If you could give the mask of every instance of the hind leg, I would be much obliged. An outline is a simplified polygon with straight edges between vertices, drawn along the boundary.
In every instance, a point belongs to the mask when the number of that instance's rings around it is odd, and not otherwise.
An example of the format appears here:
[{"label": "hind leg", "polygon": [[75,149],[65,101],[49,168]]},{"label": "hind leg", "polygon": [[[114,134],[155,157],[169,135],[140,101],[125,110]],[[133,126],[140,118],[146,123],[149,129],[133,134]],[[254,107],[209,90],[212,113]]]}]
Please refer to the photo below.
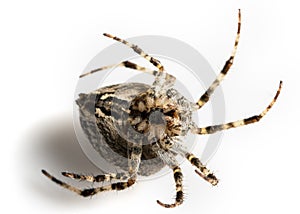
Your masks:
[{"label": "hind leg", "polygon": [[[126,181],[119,182],[108,185],[103,186],[94,188],[90,188],[84,189],[82,190],[78,188],[68,184],[58,179],[50,174],[45,170],[42,170],[42,173],[51,180],[55,183],[63,187],[64,188],[74,192],[84,197],[91,196],[101,192],[115,190],[122,190],[127,188],[131,186],[136,182],[136,178],[140,163],[141,154],[142,152],[141,145],[137,145],[133,146],[130,151],[128,151],[130,156],[129,157],[128,163],[129,169],[129,176],[126,180]],[[101,181],[106,178],[105,175],[100,175],[97,177],[80,175],[72,173],[63,172],[62,174],[65,176],[76,179],[81,179],[89,181]],[[107,175],[107,178],[112,179],[116,179],[122,174],[120,173],[118,174],[111,174]],[[122,175],[119,179],[123,178]]]},{"label": "hind leg", "polygon": [[123,190],[131,186],[136,182],[135,178],[131,178],[126,182],[119,182],[104,186],[100,187],[83,189],[83,190],[80,189],[76,187],[70,185],[56,178],[48,173],[47,171],[43,170],[42,169],[42,173],[51,180],[55,183],[67,189],[76,193],[81,196],[85,197],[92,196],[98,193],[106,191],[117,190]]},{"label": "hind leg", "polygon": [[109,182],[115,180],[119,180],[124,181],[128,179],[129,178],[129,174],[123,173],[115,173],[96,175],[97,176],[89,175],[85,175],[74,173],[66,172],[62,172],[62,175],[69,178],[82,181],[95,182],[102,182],[107,181]]}]

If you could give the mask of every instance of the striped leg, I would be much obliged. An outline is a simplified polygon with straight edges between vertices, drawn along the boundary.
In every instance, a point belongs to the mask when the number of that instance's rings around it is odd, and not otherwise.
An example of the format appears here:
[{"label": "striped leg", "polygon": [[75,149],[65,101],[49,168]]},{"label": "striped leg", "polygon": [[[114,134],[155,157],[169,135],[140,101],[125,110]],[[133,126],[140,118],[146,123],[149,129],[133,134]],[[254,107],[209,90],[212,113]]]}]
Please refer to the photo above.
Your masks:
[{"label": "striped leg", "polygon": [[176,186],[176,195],[175,202],[172,204],[167,204],[163,203],[158,200],[157,201],[158,204],[166,208],[173,208],[183,203],[183,184],[182,186],[183,175],[179,166],[174,156],[169,152],[163,151],[164,150],[159,150],[158,153],[162,160],[173,170],[174,178]]},{"label": "striped leg", "polygon": [[195,157],[194,155],[190,153],[186,153],[185,156],[190,162],[193,165],[199,169],[201,171],[195,170],[195,171],[197,174],[205,180],[210,183],[214,186],[218,184],[218,180],[213,173],[208,170],[205,165],[203,165],[199,158]]},{"label": "striped leg", "polygon": [[80,79],[81,78],[94,73],[107,69],[117,67],[124,67],[140,71],[151,74],[155,76],[158,72],[158,71],[143,67],[129,61],[124,61],[118,64],[110,65],[95,69],[89,72],[85,73],[81,75],[80,74]]},{"label": "striped leg", "polygon": [[[101,192],[115,190],[122,190],[127,188],[133,185],[136,181],[136,177],[139,166],[141,154],[142,151],[139,145],[133,147],[130,154],[131,154],[129,162],[129,173],[130,177],[128,177],[126,182],[119,182],[104,186],[93,188],[84,189],[82,190],[68,184],[56,178],[48,173],[47,171],[43,170],[42,171],[43,174],[57,184],[84,197],[91,196]],[[121,176],[120,179],[122,178],[121,174],[113,175],[115,174],[104,175],[100,175],[95,177],[91,176],[85,176],[71,173],[63,172],[63,175],[71,178],[78,179],[82,180],[82,179],[93,182],[94,181],[101,181],[107,177],[108,179],[113,178],[119,179],[116,177]]]},{"label": "striped leg", "polygon": [[42,169],[42,173],[47,177],[57,184],[67,189],[76,193],[81,196],[85,197],[92,196],[98,193],[106,191],[117,190],[122,190],[127,188],[131,186],[136,182],[135,178],[131,178],[126,182],[120,182],[114,183],[110,185],[103,186],[101,187],[84,189],[82,190],[72,186],[64,182],[63,182],[49,174],[47,171],[43,170]]},{"label": "striped leg", "polygon": [[226,62],[223,68],[220,73],[214,81],[206,91],[200,98],[197,103],[199,109],[206,103],[208,102],[210,97],[213,93],[222,80],[223,80],[225,76],[228,72],[233,63],[239,41],[240,36],[241,22],[241,13],[239,9],[238,20],[238,28],[234,46],[234,48],[229,59]]},{"label": "striped leg", "polygon": [[96,176],[90,175],[85,175],[73,173],[67,172],[62,172],[62,175],[68,177],[72,179],[83,181],[94,182],[101,182],[108,181],[119,180],[123,181],[128,180],[129,176],[128,174],[122,173],[116,173],[97,175]]},{"label": "striped leg", "polygon": [[131,173],[127,174],[128,173],[114,173],[98,175],[95,176],[91,175],[85,175],[67,172],[62,172],[62,175],[72,179],[78,180],[82,181],[83,180],[90,182],[99,182],[117,180],[122,180],[120,181],[129,180],[127,179],[131,176],[128,174],[134,175],[136,173],[140,162],[140,158],[141,152],[139,145],[138,147],[135,147],[131,150],[133,150],[130,155],[131,155],[129,159],[128,166],[129,164],[129,172]]},{"label": "striped leg", "polygon": [[138,54],[143,57],[151,63],[156,67],[158,68],[161,73],[164,69],[165,68],[161,65],[160,61],[150,56],[146,53],[140,48],[136,45],[130,43],[125,40],[122,39],[112,35],[105,33],[103,35],[113,39],[124,44],[133,49],[133,51],[137,53]]},{"label": "striped leg", "polygon": [[280,84],[275,96],[272,101],[263,112],[259,114],[245,119],[239,120],[225,124],[210,126],[203,128],[196,128],[192,130],[193,133],[200,134],[200,135],[207,134],[212,134],[218,131],[226,130],[227,129],[234,128],[250,124],[260,121],[260,119],[262,119],[272,107],[276,101],[280,93],[282,86],[282,81],[280,81]]},{"label": "striped leg", "polygon": [[213,186],[217,185],[218,181],[218,180],[213,173],[210,172],[206,167],[200,160],[200,159],[196,157],[192,154],[188,152],[187,151],[183,146],[177,143],[174,143],[172,149],[171,147],[171,151],[175,152],[175,153],[187,158],[191,164],[198,168],[201,171],[195,170],[195,171],[198,175],[208,182],[212,184]]},{"label": "striped leg", "polygon": [[175,166],[173,169],[175,183],[176,185],[176,194],[175,203],[171,204],[167,204],[163,203],[158,200],[157,201],[158,204],[166,208],[173,208],[183,203],[183,196],[182,185],[183,175],[180,168],[181,167]]}]

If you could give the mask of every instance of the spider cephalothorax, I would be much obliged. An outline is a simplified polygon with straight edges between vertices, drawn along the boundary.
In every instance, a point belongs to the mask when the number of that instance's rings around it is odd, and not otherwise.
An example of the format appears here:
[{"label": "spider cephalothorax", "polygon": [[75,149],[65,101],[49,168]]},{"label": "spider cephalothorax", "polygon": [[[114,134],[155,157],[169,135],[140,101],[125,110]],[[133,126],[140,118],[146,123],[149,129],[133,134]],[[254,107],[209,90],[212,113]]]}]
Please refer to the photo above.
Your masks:
[{"label": "spider cephalothorax", "polygon": [[87,94],[80,94],[76,102],[79,108],[81,126],[94,149],[109,162],[120,168],[120,172],[94,176],[63,172],[65,177],[92,182],[110,181],[115,183],[94,188],[80,189],[70,185],[54,177],[44,170],[41,172],[56,183],[84,197],[91,196],[100,192],[112,190],[122,190],[131,186],[135,183],[138,175],[148,176],[157,172],[165,166],[172,168],[176,185],[176,192],[175,203],[167,204],[157,201],[161,206],[169,208],[179,206],[183,201],[183,188],[182,183],[183,175],[176,159],[177,155],[184,157],[194,166],[198,175],[213,185],[217,184],[218,180],[212,172],[196,157],[185,149],[184,142],[179,139],[190,131],[195,134],[212,134],[219,131],[242,126],[257,122],[268,112],[276,101],[281,89],[281,81],[275,96],[269,105],[259,114],[244,119],[222,124],[199,128],[192,120],[192,112],[199,109],[208,102],[209,98],[228,72],[233,63],[239,41],[241,24],[241,15],[239,10],[238,28],[233,51],[223,68],[217,77],[197,102],[189,101],[173,88],[176,78],[166,73],[161,63],[156,59],[150,56],[137,46],[117,37],[108,34],[104,35],[124,44],[155,66],[158,70],[152,70],[138,65],[129,61],[124,61],[118,64],[104,67],[93,70],[80,76],[81,77],[112,67],[124,67],[155,75],[155,82],[151,85],[139,83],[125,83],[103,87]]},{"label": "spider cephalothorax", "polygon": [[160,93],[156,93],[155,89],[151,88],[145,92],[137,96],[132,102],[130,108],[129,119],[132,126],[134,126],[137,131],[144,133],[150,132],[151,135],[157,135],[151,132],[153,131],[161,134],[155,137],[162,138],[165,134],[167,137],[184,136],[187,132],[191,123],[192,119],[191,103],[187,99],[174,89],[169,89]]}]

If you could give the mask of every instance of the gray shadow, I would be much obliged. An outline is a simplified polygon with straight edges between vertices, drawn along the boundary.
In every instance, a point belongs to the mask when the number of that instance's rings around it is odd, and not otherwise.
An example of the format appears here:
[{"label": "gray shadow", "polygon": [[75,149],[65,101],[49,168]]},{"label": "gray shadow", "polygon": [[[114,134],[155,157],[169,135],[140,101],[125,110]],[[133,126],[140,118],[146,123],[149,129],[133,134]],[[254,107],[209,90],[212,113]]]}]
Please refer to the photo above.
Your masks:
[{"label": "gray shadow", "polygon": [[[94,174],[92,175],[102,174],[101,170],[91,163],[81,149],[74,132],[72,118],[62,117],[58,117],[38,124],[29,131],[16,156],[19,160],[17,161],[16,172],[18,172],[18,176],[23,176],[22,181],[22,188],[34,195],[37,198],[41,199],[43,198],[65,206],[85,204],[87,201],[74,193],[64,189],[55,184],[41,173],[41,169],[44,169],[56,177],[70,184],[80,188],[102,185],[102,183],[96,183],[92,184],[87,182],[80,182],[72,180],[61,175],[62,171],[76,172],[82,174]],[[102,201],[101,203],[106,203]]]}]

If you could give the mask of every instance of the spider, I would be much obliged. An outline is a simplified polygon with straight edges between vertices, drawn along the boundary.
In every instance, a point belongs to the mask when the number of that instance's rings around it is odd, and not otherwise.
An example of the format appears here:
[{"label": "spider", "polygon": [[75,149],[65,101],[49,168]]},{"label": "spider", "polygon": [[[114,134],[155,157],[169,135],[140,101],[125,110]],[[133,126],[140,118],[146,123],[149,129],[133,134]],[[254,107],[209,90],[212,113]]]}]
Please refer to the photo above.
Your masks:
[{"label": "spider", "polygon": [[[190,132],[201,135],[211,134],[220,131],[243,126],[260,121],[272,107],[280,93],[283,81],[280,81],[279,87],[274,97],[268,106],[259,114],[244,119],[222,124],[199,128],[192,120],[192,112],[201,108],[206,104],[217,87],[227,74],[234,61],[240,37],[241,23],[241,13],[239,9],[238,16],[238,27],[233,50],[220,73],[196,103],[190,102],[176,90],[172,87],[177,79],[166,72],[160,61],[149,55],[136,45],[132,44],[127,41],[112,35],[104,33],[105,36],[124,44],[155,66],[155,70],[143,67],[129,61],[124,61],[120,63],[99,68],[81,75],[83,77],[102,70],[114,67],[123,67],[151,74],[156,77],[152,85],[148,85],[140,83],[123,83],[100,88],[88,94],[80,94],[77,103],[79,107],[81,125],[94,148],[101,154],[111,150],[120,156],[114,157],[110,155],[105,156],[118,166],[123,169],[123,172],[95,175],[97,176],[79,174],[62,171],[62,175],[73,179],[93,182],[114,181],[114,183],[93,188],[79,189],[64,182],[51,175],[47,171],[42,170],[43,174],[57,184],[84,197],[91,196],[101,192],[115,190],[123,190],[135,184],[138,175],[152,175],[166,165],[172,170],[176,186],[176,193],[175,202],[168,204],[157,200],[158,204],[166,208],[173,208],[183,203],[184,196],[182,183],[183,179],[183,174],[176,158],[177,155],[184,157],[196,168],[195,172],[202,178],[214,186],[218,184],[218,179],[200,160],[186,149],[180,139]],[[126,163],[119,163],[120,157],[126,158]]]}]

